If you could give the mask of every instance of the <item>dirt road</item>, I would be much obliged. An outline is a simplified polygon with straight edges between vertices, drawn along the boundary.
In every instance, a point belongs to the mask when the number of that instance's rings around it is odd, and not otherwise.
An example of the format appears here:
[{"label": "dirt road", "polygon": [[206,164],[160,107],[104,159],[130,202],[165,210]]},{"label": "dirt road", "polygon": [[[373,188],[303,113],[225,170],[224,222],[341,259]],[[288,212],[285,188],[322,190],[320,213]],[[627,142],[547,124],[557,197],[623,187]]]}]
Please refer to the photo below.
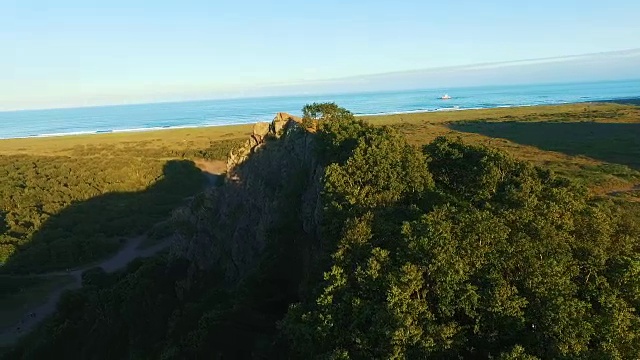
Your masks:
[{"label": "dirt road", "polygon": [[136,258],[147,257],[151,256],[166,248],[170,243],[169,239],[153,246],[143,249],[138,248],[145,238],[145,236],[130,239],[120,251],[111,257],[99,263],[68,271],[61,271],[42,274],[38,277],[73,276],[73,282],[57,288],[52,291],[47,298],[45,303],[35,307],[26,310],[20,321],[13,326],[2,329],[0,329],[0,346],[11,344],[23,335],[27,334],[38,324],[53,313],[62,294],[67,290],[76,289],[81,287],[81,277],[83,272],[91,268],[100,267],[108,273],[120,270]]}]

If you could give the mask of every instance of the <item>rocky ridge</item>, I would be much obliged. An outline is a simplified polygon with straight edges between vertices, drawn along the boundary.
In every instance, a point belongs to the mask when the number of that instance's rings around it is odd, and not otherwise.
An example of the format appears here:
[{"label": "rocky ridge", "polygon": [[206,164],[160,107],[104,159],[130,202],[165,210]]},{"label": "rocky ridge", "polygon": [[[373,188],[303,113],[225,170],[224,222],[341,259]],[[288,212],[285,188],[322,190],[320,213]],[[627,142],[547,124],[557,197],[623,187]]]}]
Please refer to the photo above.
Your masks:
[{"label": "rocky ridge", "polygon": [[274,237],[295,236],[312,243],[306,245],[313,247],[317,236],[320,213],[320,182],[324,169],[317,163],[315,150],[316,136],[302,127],[300,119],[285,113],[278,113],[271,123],[259,123],[255,125],[251,137],[240,147],[232,151],[228,157],[225,184],[219,187],[209,189],[192,200],[189,205],[176,211],[173,220],[177,230],[171,252],[173,256],[188,259],[194,271],[205,270],[218,267],[230,283],[235,283],[247,275],[257,266],[266,247]]}]

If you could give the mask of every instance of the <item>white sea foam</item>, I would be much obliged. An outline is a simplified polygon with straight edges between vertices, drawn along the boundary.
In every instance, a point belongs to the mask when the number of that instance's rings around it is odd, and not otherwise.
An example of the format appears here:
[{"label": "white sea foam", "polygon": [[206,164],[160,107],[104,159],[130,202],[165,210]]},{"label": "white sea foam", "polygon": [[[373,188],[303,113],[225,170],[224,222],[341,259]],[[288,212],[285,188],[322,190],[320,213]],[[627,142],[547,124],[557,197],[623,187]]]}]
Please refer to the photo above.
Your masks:
[{"label": "white sea foam", "polygon": [[35,138],[58,137],[63,136],[86,135],[93,134],[96,132],[94,131],[77,131],[73,132],[65,132],[55,133],[35,134],[31,135],[19,136],[1,137],[0,139],[16,139]]}]

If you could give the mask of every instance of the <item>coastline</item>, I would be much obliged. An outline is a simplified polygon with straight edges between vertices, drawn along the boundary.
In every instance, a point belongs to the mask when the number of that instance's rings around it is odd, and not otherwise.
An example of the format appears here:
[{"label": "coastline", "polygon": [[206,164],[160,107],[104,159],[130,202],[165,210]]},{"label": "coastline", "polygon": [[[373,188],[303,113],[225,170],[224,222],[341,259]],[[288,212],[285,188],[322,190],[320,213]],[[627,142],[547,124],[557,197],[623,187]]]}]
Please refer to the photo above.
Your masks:
[{"label": "coastline", "polygon": [[[440,114],[471,114],[479,112],[495,112],[512,111],[520,109],[532,109],[543,110],[556,109],[568,106],[581,106],[585,104],[603,104],[626,106],[640,106],[640,96],[631,98],[624,98],[592,101],[574,102],[560,102],[552,104],[501,105],[493,107],[448,108],[424,109],[405,111],[397,111],[377,113],[369,113],[355,114],[357,117],[372,120],[385,117],[406,115],[432,117],[436,120]],[[109,136],[125,136],[129,134],[148,134],[153,135],[184,130],[233,129],[250,128],[257,122],[236,122],[215,124],[199,125],[157,126],[124,129],[101,130],[61,133],[39,134],[27,136],[0,138],[0,143],[9,141],[51,139],[56,138],[60,139],[83,138],[93,138]],[[461,117],[460,121],[467,120]]]},{"label": "coastline", "polygon": [[605,103],[611,103],[625,105],[631,105],[640,106],[640,97],[635,97],[633,98],[626,98],[607,100],[600,101],[598,102]]}]

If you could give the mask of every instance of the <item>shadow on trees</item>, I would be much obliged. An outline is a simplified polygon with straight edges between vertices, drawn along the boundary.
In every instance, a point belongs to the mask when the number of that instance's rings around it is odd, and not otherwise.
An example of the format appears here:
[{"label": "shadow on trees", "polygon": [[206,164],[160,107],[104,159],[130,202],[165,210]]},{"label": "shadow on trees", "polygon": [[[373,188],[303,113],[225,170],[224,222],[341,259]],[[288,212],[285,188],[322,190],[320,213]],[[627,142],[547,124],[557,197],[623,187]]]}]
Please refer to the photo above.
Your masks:
[{"label": "shadow on trees", "polygon": [[[35,273],[70,268],[98,260],[116,251],[129,237],[139,235],[147,231],[155,224],[169,216],[171,211],[183,203],[186,198],[200,192],[207,181],[202,172],[191,161],[181,160],[171,160],[164,165],[162,177],[143,191],[108,193],[83,201],[74,203],[48,219],[26,245],[17,248],[1,269],[2,273]],[[4,222],[0,216],[0,229]]]},{"label": "shadow on trees", "polygon": [[5,233],[8,229],[5,217],[6,215],[2,212],[0,210],[0,234]]},{"label": "shadow on trees", "polygon": [[573,156],[580,155],[607,162],[625,165],[640,171],[640,124],[628,123],[611,123],[577,122],[568,123],[534,122],[527,123],[513,122],[469,122],[467,123],[455,123],[447,125],[453,130],[471,133],[475,133],[491,137],[503,138],[520,144],[534,146],[544,150],[560,152]]}]

